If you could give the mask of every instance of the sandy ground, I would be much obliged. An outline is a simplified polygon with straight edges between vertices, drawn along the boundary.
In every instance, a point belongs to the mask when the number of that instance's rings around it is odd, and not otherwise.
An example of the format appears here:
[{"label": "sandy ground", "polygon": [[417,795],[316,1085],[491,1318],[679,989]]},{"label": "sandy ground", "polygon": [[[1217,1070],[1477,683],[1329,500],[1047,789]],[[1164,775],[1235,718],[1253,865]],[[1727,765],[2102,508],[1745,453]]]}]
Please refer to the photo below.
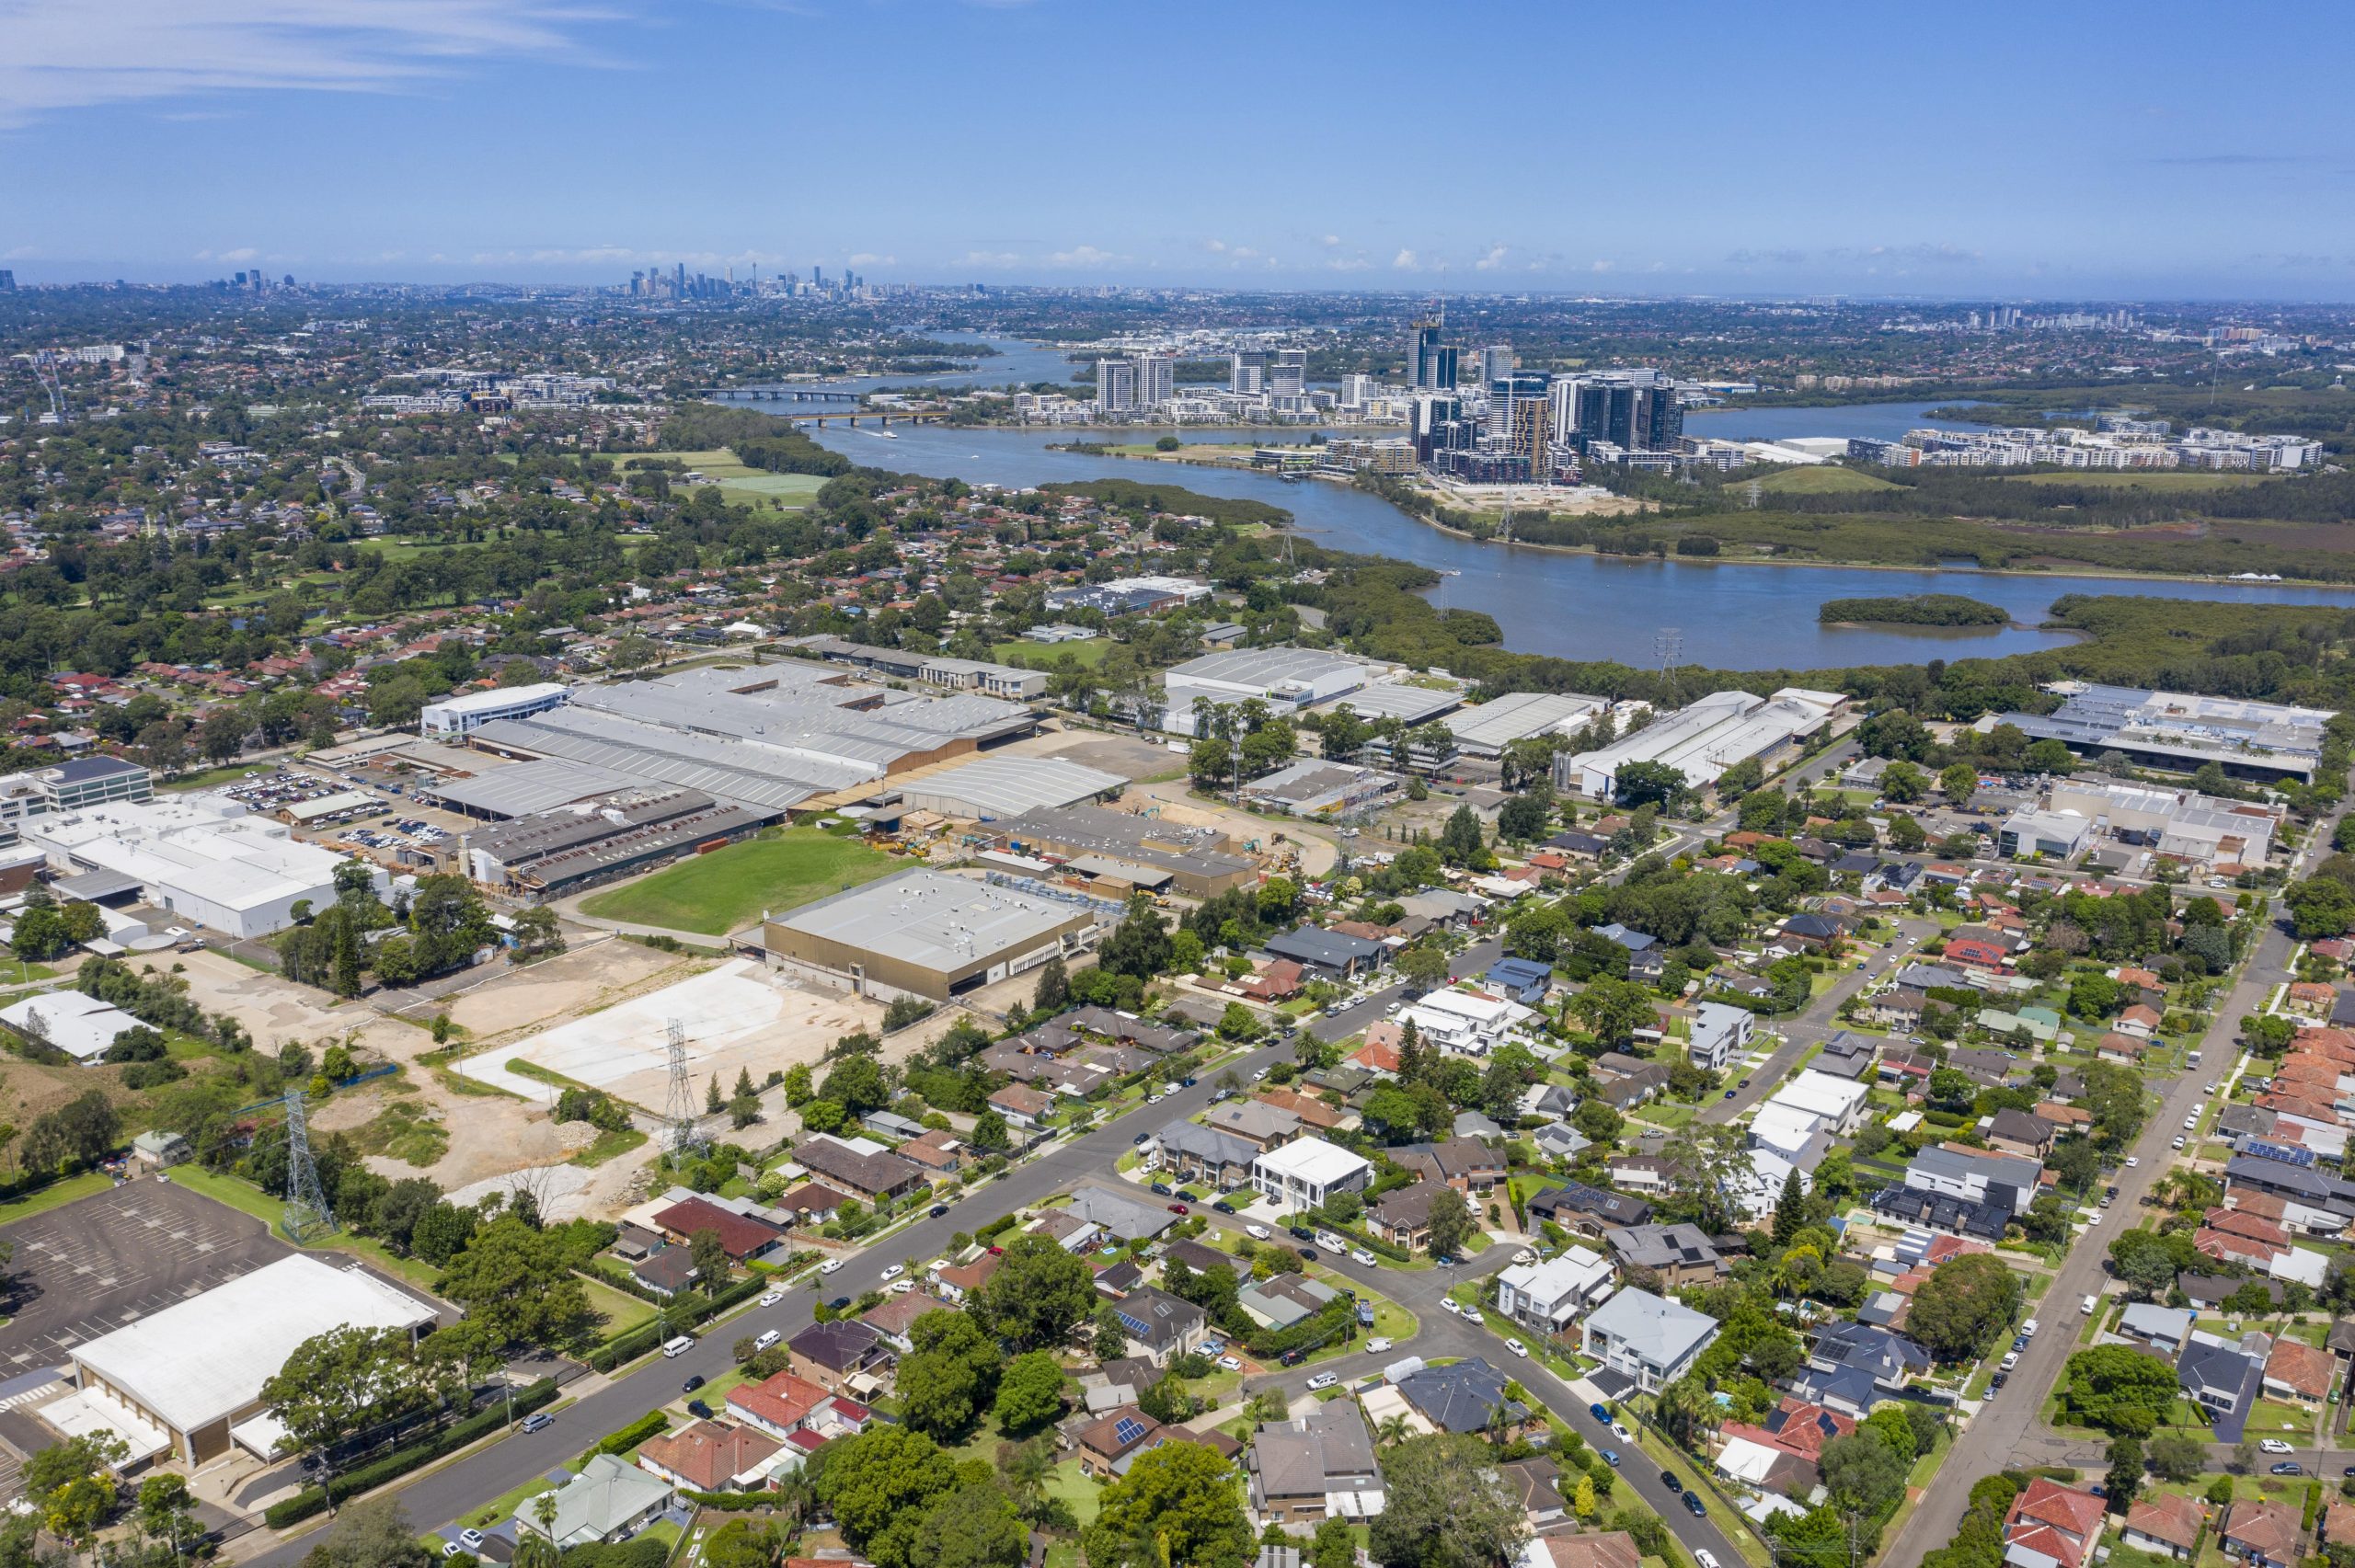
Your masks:
[{"label": "sandy ground", "polygon": [[1015,743],[1003,750],[1010,753],[1038,756],[1052,756],[1133,779],[1150,778],[1185,768],[1186,754],[1169,750],[1162,744],[1133,736],[1076,728],[1047,732]]},{"label": "sandy ground", "polygon": [[449,1016],[476,1038],[487,1040],[518,1030],[580,1014],[611,1003],[656,979],[683,978],[695,961],[626,941],[598,941],[504,976],[452,1001]]},{"label": "sandy ground", "polygon": [[337,1001],[329,993],[290,982],[278,976],[256,970],[216,953],[206,951],[166,957],[179,965],[191,1000],[210,1013],[230,1013],[247,1029],[258,1050],[274,1055],[284,1044],[304,1043],[317,1048],[350,1036],[396,1060],[427,1036],[415,1027],[389,1021],[361,1001]]}]

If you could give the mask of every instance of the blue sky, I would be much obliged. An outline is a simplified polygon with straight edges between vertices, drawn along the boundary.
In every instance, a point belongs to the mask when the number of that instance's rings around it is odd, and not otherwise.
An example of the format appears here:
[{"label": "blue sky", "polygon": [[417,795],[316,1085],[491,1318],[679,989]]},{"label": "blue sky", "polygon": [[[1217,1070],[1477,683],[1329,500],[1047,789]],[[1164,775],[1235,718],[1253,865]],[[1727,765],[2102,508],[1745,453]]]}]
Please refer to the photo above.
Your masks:
[{"label": "blue sky", "polygon": [[205,279],[251,265],[307,279],[619,281],[636,266],[857,269],[877,280],[1756,294],[1832,292],[1970,298],[2355,298],[2355,115],[2345,88],[2353,12],[2342,5],[1743,5],[1108,3],[1057,0],[0,0],[0,261],[29,280]]}]

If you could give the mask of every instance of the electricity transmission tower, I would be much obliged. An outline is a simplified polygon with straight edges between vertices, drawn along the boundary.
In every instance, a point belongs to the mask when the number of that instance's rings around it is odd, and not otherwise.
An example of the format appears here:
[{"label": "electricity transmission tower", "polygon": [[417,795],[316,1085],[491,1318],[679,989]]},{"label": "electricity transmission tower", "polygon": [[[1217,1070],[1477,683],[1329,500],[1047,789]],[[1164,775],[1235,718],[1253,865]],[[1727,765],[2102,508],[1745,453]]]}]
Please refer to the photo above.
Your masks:
[{"label": "electricity transmission tower", "polygon": [[335,1219],[322,1189],[307,1139],[304,1091],[290,1088],[284,1098],[288,1164],[287,1193],[282,1226],[289,1239],[302,1245],[316,1235],[330,1233],[337,1228]]},{"label": "electricity transmission tower", "polygon": [[670,1148],[675,1152],[699,1146],[703,1140],[696,1127],[698,1111],[688,1064],[684,1022],[672,1017],[667,1023],[667,1048],[669,1081],[664,1117],[669,1128]]},{"label": "electricity transmission tower", "polygon": [[1672,669],[1682,656],[1682,633],[1680,628],[1664,626],[1658,629],[1655,635],[1655,651],[1658,659],[1663,702],[1672,705],[1676,689]]}]

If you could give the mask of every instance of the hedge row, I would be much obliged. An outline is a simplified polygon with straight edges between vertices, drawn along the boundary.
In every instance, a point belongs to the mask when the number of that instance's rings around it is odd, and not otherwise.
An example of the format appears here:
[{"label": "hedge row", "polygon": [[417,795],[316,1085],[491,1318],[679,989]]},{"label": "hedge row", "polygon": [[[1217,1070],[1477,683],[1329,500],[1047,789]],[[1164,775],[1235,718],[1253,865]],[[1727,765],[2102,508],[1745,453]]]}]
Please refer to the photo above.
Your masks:
[{"label": "hedge row", "polygon": [[700,1506],[719,1511],[746,1511],[762,1508],[775,1508],[782,1505],[782,1497],[776,1492],[734,1493],[707,1493],[684,1487],[679,1489],[679,1494]]},{"label": "hedge row", "polygon": [[[371,1491],[500,1430],[509,1420],[505,1401],[446,1427],[422,1443],[394,1451],[375,1460],[332,1478],[330,1483],[337,1498],[348,1498]],[[272,1528],[282,1528],[327,1510],[330,1502],[327,1488],[314,1484],[267,1508],[263,1518]],[[543,1379],[513,1395],[513,1413],[520,1416],[545,1406],[556,1398],[558,1386],[551,1379]]]},{"label": "hedge row", "polygon": [[977,1239],[985,1241],[1011,1230],[1017,1222],[1017,1215],[1008,1214],[988,1222],[980,1228],[976,1234]]},{"label": "hedge row", "polygon": [[660,1410],[648,1413],[645,1416],[609,1435],[583,1453],[580,1462],[584,1466],[597,1455],[620,1455],[627,1452],[651,1437],[668,1430],[669,1418]]}]

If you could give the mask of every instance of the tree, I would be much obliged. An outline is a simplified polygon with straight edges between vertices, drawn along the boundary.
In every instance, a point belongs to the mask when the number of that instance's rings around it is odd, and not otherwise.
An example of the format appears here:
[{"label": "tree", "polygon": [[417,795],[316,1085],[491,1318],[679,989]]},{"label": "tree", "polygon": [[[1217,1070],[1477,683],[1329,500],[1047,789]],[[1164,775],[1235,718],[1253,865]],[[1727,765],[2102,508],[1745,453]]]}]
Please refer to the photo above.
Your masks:
[{"label": "tree", "polygon": [[2110,1242],[2108,1250],[2113,1274],[2146,1297],[2154,1299],[2173,1286],[2181,1263],[2177,1251],[2166,1238],[2153,1230],[2139,1229],[2122,1232]]},{"label": "tree", "polygon": [[1027,1560],[1029,1534],[1011,1497],[994,1480],[969,1483],[934,1501],[917,1524],[908,1561],[926,1568],[1016,1568]]},{"label": "tree", "polygon": [[1975,765],[1966,761],[1958,761],[1948,765],[1939,773],[1939,786],[1941,791],[1956,807],[1967,806],[1976,792],[1978,785],[1978,771]]},{"label": "tree", "polygon": [[1939,1265],[1916,1290],[1907,1322],[1908,1333],[1935,1355],[1950,1361],[1980,1354],[2000,1330],[2009,1324],[2022,1297],[2022,1288],[2017,1275],[1993,1253],[1982,1253],[1952,1258]]},{"label": "tree", "polygon": [[1805,1189],[1798,1169],[1794,1166],[1787,1171],[1773,1214],[1772,1230],[1774,1242],[1779,1248],[1789,1248],[1806,1221]]},{"label": "tree", "polygon": [[1228,1461],[1202,1444],[1174,1442],[1148,1449],[1134,1459],[1128,1472],[1101,1492],[1097,1518],[1083,1536],[1086,1556],[1092,1568],[1239,1568],[1253,1558],[1253,1540]]},{"label": "tree", "polygon": [[1647,988],[1628,980],[1599,977],[1589,981],[1568,1004],[1570,1011],[1586,1024],[1590,1032],[1607,1047],[1620,1047],[1631,1041],[1636,1030],[1652,1025],[1658,1017],[1658,1001]]},{"label": "tree", "polygon": [[1401,977],[1412,986],[1428,991],[1445,985],[1450,978],[1449,961],[1444,952],[1430,944],[1420,944],[1405,949],[1396,958],[1396,967]]},{"label": "tree", "polygon": [[716,1292],[730,1279],[731,1265],[723,1241],[717,1228],[704,1228],[692,1232],[688,1239],[690,1256],[695,1265],[698,1284],[707,1293]]},{"label": "tree", "polygon": [[2144,1452],[2142,1443],[2134,1437],[2122,1436],[2112,1439],[2108,1450],[2108,1468],[2107,1477],[2108,1505],[2113,1511],[2122,1512],[2131,1506],[2144,1480]]},{"label": "tree", "polygon": [[422,1356],[406,1331],[345,1326],[315,1336],[300,1344],[260,1391],[300,1449],[317,1450],[356,1432],[430,1408],[452,1392],[449,1368]]},{"label": "tree", "polygon": [[1504,1484],[1488,1445],[1470,1434],[1442,1435],[1415,1437],[1389,1450],[1382,1459],[1387,1505],[1372,1522],[1367,1548],[1374,1561],[1387,1568],[1500,1568],[1512,1562],[1530,1532],[1518,1498]]},{"label": "tree", "polygon": [[908,1332],[914,1351],[900,1364],[897,1385],[902,1402],[902,1420],[913,1429],[945,1442],[959,1439],[971,1428],[984,1404],[993,1397],[1004,1361],[999,1347],[966,1312],[939,1310],[918,1319]]},{"label": "tree", "polygon": [[193,1550],[200,1542],[206,1529],[195,1513],[195,1502],[185,1478],[173,1472],[151,1473],[141,1482],[136,1496],[138,1530],[150,1539],[168,1544],[175,1561],[182,1555],[180,1544],[185,1539]]},{"label": "tree", "polygon": [[502,1345],[522,1344],[559,1346],[574,1341],[592,1319],[581,1282],[573,1274],[564,1243],[553,1233],[536,1230],[511,1214],[504,1214],[475,1231],[470,1244],[448,1261],[440,1282],[439,1294],[461,1306]]},{"label": "tree", "polygon": [[2172,1405],[2179,1391],[2172,1367],[2125,1345],[2104,1345],[2076,1352],[2070,1356],[2062,1387],[2063,1408],[2074,1422],[2120,1436],[2148,1437]]},{"label": "tree", "polygon": [[2146,1456],[2153,1472],[2167,1482],[2181,1483],[2196,1480],[2207,1468],[2206,1446],[2196,1438],[2170,1434],[2153,1437],[2146,1446]]},{"label": "tree", "polygon": [[1306,1558],[1310,1568],[1355,1568],[1357,1559],[1354,1530],[1347,1520],[1339,1517],[1329,1517],[1317,1524]]},{"label": "tree", "polygon": [[397,1497],[385,1497],[353,1505],[344,1509],[324,1539],[304,1558],[304,1568],[433,1568],[433,1560],[419,1538],[419,1533]]},{"label": "tree", "polygon": [[1526,843],[1544,835],[1550,822],[1552,812],[1550,800],[1534,794],[1516,795],[1506,801],[1499,812],[1498,826],[1499,836],[1511,842]]},{"label": "tree", "polygon": [[985,1110],[977,1116],[968,1141],[973,1148],[986,1153],[1005,1151],[1012,1148],[1012,1137],[1010,1129],[1003,1116],[994,1110]]},{"label": "tree", "polygon": [[1819,1467],[1825,1484],[1841,1505],[1861,1514],[1876,1514],[1895,1502],[1902,1494],[1910,1464],[1878,1435],[1861,1431],[1827,1441],[1819,1457]]},{"label": "tree", "polygon": [[1052,1352],[1036,1349],[1016,1357],[1007,1365],[998,1382],[994,1412],[1000,1427],[1011,1434],[1024,1433],[1043,1426],[1061,1415],[1064,1405],[1063,1371]]},{"label": "tree", "polygon": [[1040,968],[1033,1001],[1033,1011],[1044,1013],[1060,1013],[1069,1003],[1069,982],[1067,967],[1060,956],[1051,957]]},{"label": "tree", "polygon": [[1427,1249],[1432,1257],[1458,1255],[1476,1227],[1475,1217],[1465,1196],[1452,1188],[1443,1188],[1434,1194],[1429,1207],[1428,1241]]},{"label": "tree", "polygon": [[817,1498],[831,1510],[847,1542],[882,1568],[910,1568],[919,1532],[930,1505],[957,1488],[957,1468],[929,1437],[897,1425],[879,1425],[826,1446],[813,1462],[813,1485]]},{"label": "tree", "polygon": [[73,1438],[36,1451],[24,1461],[21,1477],[26,1497],[39,1509],[45,1528],[70,1542],[86,1539],[112,1515],[120,1494],[115,1466],[129,1459],[128,1446],[109,1433],[98,1436]]},{"label": "tree", "polygon": [[1155,911],[1150,898],[1141,895],[1132,900],[1124,917],[1100,946],[1097,967],[1107,974],[1130,976],[1149,982],[1168,969],[1171,947],[1166,923]]},{"label": "tree", "polygon": [[999,1269],[973,1298],[971,1310],[984,1329],[1021,1351],[1062,1345],[1094,1310],[1098,1300],[1088,1265],[1050,1239],[1028,1234],[1015,1238],[1005,1248]]},{"label": "tree", "polygon": [[1646,805],[1665,806],[1684,791],[1688,782],[1684,773],[1673,765],[1653,761],[1632,761],[1619,767],[1614,776],[1614,800],[1620,807],[1632,808]]}]

